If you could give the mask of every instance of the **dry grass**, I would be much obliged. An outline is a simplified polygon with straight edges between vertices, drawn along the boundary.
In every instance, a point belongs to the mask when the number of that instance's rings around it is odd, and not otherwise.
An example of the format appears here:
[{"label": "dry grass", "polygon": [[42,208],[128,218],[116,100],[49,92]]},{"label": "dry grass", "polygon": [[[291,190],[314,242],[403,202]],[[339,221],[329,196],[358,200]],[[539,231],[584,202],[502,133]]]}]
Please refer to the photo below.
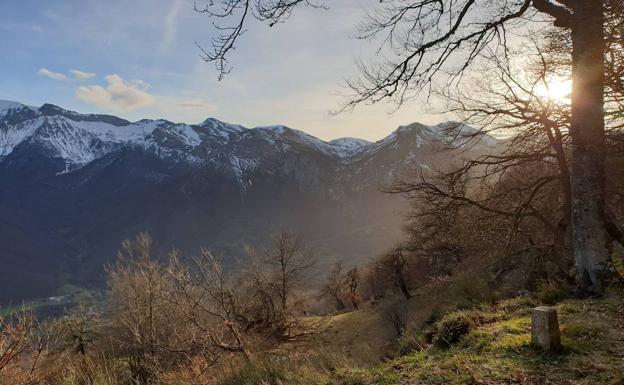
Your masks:
[{"label": "dry grass", "polygon": [[[369,305],[357,311],[322,317],[302,318],[292,332],[292,339],[263,353],[256,353],[251,364],[232,357],[213,367],[200,359],[161,374],[158,385],[202,385],[211,383],[226,385],[360,385],[535,384],[615,385],[624,383],[624,297],[621,289],[602,299],[567,299],[556,304],[560,318],[564,350],[558,353],[545,353],[530,345],[530,308],[542,303],[538,299],[522,298],[503,301],[493,305],[486,302],[466,310],[457,310],[452,296],[417,296],[408,302],[411,307],[409,337],[415,342],[400,353],[400,345],[391,327],[380,312],[380,306]],[[83,357],[67,354],[50,361],[43,385],[123,385],[131,383],[124,361],[99,356]],[[423,336],[449,317],[460,317],[469,321],[470,331],[449,348],[436,347]],[[5,379],[0,384],[18,385]]]},{"label": "dry grass", "polygon": [[[471,321],[471,331],[450,348],[440,348],[430,344],[404,355],[382,361],[370,360],[367,364],[355,353],[367,346],[377,353],[387,345],[391,332],[384,328],[376,311],[371,307],[354,312],[321,318],[307,319],[317,338],[312,346],[300,341],[282,349],[282,357],[267,366],[266,361],[256,366],[248,366],[244,370],[223,379],[221,384],[233,385],[270,384],[400,385],[407,384],[431,385],[464,384],[539,384],[614,385],[624,383],[624,300],[622,291],[617,291],[602,299],[584,300],[564,300],[556,305],[560,316],[563,350],[557,353],[546,353],[530,345],[530,310],[541,301],[528,298],[519,298],[468,310],[451,313],[446,317],[460,316]],[[307,348],[307,355],[299,354]]]}]

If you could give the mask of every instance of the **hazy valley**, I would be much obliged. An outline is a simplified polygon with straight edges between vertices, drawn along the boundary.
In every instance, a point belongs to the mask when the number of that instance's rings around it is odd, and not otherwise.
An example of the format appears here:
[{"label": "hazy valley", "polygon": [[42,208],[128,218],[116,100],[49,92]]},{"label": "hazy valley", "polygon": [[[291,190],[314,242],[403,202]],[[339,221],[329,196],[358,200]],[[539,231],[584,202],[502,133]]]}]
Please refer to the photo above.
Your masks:
[{"label": "hazy valley", "polygon": [[[11,102],[0,102],[0,240],[5,246],[0,255],[0,280],[3,301],[54,295],[62,285],[103,287],[103,266],[113,261],[122,241],[144,230],[152,234],[162,255],[175,248],[185,253],[196,253],[202,246],[224,254],[230,267],[247,258],[245,247],[264,245],[267,236],[278,227],[285,226],[304,234],[309,244],[321,258],[321,272],[337,261],[360,263],[368,261],[399,241],[407,205],[403,197],[381,192],[403,174],[418,168],[442,168],[468,155],[460,151],[445,153],[452,138],[446,130],[451,124],[430,127],[418,124],[400,127],[386,138],[373,143],[351,137],[325,142],[300,131],[282,126],[247,128],[210,119],[194,126],[161,120],[144,120],[132,123],[114,116],[79,114],[48,104],[35,108]],[[473,154],[488,147],[484,144],[469,151]]]}]

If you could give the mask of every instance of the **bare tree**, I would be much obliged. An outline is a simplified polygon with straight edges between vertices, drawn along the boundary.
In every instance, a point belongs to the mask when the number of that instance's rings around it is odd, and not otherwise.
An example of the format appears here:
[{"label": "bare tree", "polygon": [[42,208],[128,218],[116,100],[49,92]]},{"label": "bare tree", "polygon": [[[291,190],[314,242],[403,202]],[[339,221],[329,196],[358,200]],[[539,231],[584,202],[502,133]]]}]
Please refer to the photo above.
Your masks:
[{"label": "bare tree", "polygon": [[321,296],[331,299],[335,304],[338,310],[342,310],[349,305],[354,309],[358,309],[362,299],[360,292],[361,280],[359,271],[357,266],[345,272],[341,263],[336,263],[330,274],[326,283],[321,290]]},{"label": "bare tree", "polygon": [[359,294],[360,276],[357,267],[354,267],[347,272],[345,279],[346,286],[348,290],[347,295],[349,302],[354,309],[358,309],[361,301],[361,298]]},{"label": "bare tree", "polygon": [[161,298],[166,285],[164,270],[160,263],[152,258],[152,240],[148,233],[140,233],[132,240],[124,240],[115,265],[108,268],[108,284],[111,291],[110,301],[112,324],[111,334],[121,355],[129,364],[134,381],[138,383],[148,383],[161,369],[162,363],[171,357],[166,347],[173,345],[172,340],[175,321],[172,317],[177,314],[171,306]]},{"label": "bare tree", "polygon": [[[211,1],[203,7],[199,7],[195,3],[195,11],[205,14],[214,19],[213,25],[220,33],[212,39],[210,48],[205,48],[201,45],[196,43],[202,53],[202,58],[207,62],[213,62],[219,74],[220,80],[232,70],[227,58],[236,47],[237,42],[246,30],[245,26],[249,19],[255,19],[266,23],[271,27],[287,19],[295,8],[299,7],[326,8],[322,3],[309,0],[265,0],[261,1],[241,0],[222,0],[218,2]],[[238,19],[227,25],[227,19]]]},{"label": "bare tree", "polygon": [[280,309],[283,314],[287,314],[289,310],[289,306],[293,290],[300,285],[306,271],[310,269],[315,263],[315,259],[306,248],[300,235],[291,233],[283,229],[276,232],[272,237],[272,244],[270,248],[264,250],[261,258],[263,262],[273,273],[274,277],[272,284],[279,300]]},{"label": "bare tree", "polygon": [[[571,247],[571,216],[572,200],[570,178],[570,152],[571,142],[569,132],[571,118],[570,103],[564,98],[560,99],[549,97],[549,79],[565,79],[570,70],[568,62],[561,58],[560,35],[549,31],[545,44],[536,42],[534,46],[514,53],[514,57],[521,57],[525,68],[528,57],[532,64],[529,71],[524,71],[520,65],[512,64],[515,60],[502,60],[495,55],[489,56],[482,74],[474,77],[468,87],[455,90],[446,90],[444,95],[451,103],[451,109],[464,116],[465,122],[481,127],[479,131],[463,130],[462,144],[486,134],[514,134],[511,138],[499,144],[500,152],[471,159],[465,165],[452,171],[439,173],[437,177],[426,177],[418,170],[396,186],[394,192],[425,193],[430,204],[415,217],[431,216],[438,221],[442,218],[441,211],[464,205],[471,205],[489,214],[488,221],[494,216],[510,218],[507,236],[528,236],[526,224],[533,222],[541,223],[541,230],[535,230],[552,236],[540,245],[536,232],[527,238],[526,249],[538,250],[551,256],[549,260],[558,264],[561,273],[566,277],[568,253]],[[607,155],[617,158],[622,117],[610,114],[607,119]],[[614,214],[609,214],[606,220],[609,235],[616,240],[622,239]],[[623,95],[609,91],[606,106],[616,111]],[[613,196],[618,188],[613,185],[618,177],[611,172],[608,180],[612,188],[608,196]],[[610,89],[616,89],[617,85],[611,79],[607,84]],[[426,218],[423,222],[433,228],[439,227]],[[490,186],[492,190],[485,195],[483,185]],[[606,213],[611,213],[615,208],[613,203]],[[509,177],[516,179],[512,184]]]},{"label": "bare tree", "polygon": [[80,304],[75,308],[64,319],[59,322],[60,336],[62,340],[61,350],[65,351],[69,350],[73,353],[85,356],[89,350],[95,347],[95,343],[98,336],[98,330],[99,322],[98,317],[93,310],[88,308],[84,304]]},{"label": "bare tree", "polygon": [[[152,242],[149,234],[141,233],[135,239],[124,242],[116,264],[109,268],[111,325],[107,332],[116,344],[114,355],[127,361],[131,370],[133,380],[137,383],[149,383],[162,372],[182,364],[187,364],[195,358],[203,359],[207,366],[212,365],[226,354],[239,354],[249,361],[250,353],[242,330],[249,322],[239,299],[241,295],[238,279],[224,270],[218,258],[205,249],[189,263],[183,262],[175,250],[170,253],[168,262],[164,264],[151,256]],[[82,337],[78,345],[80,349],[84,349]]]},{"label": "bare tree", "polygon": [[32,333],[34,328],[34,320],[31,314],[26,313],[22,313],[12,320],[4,317],[0,318],[0,374],[10,369],[10,366],[15,364],[22,358],[21,355],[28,351],[30,333]]},{"label": "bare tree", "polygon": [[343,310],[346,306],[344,300],[344,276],[343,267],[342,263],[337,262],[334,266],[329,275],[325,284],[321,289],[321,296],[328,298],[335,303],[336,308],[339,310]]},{"label": "bare tree", "polygon": [[50,350],[50,346],[54,344],[56,337],[54,331],[38,321],[32,313],[26,310],[22,310],[14,314],[0,317],[0,384],[10,383],[17,385],[28,385],[41,383],[41,369]]},{"label": "bare tree", "polygon": [[218,258],[206,249],[202,249],[200,255],[194,258],[191,266],[182,263],[176,253],[172,253],[167,270],[169,276],[172,280],[172,284],[166,295],[167,300],[174,305],[182,314],[192,332],[193,340],[189,341],[192,351],[200,351],[205,355],[215,354],[211,347],[226,352],[241,353],[247,361],[251,358],[241,331],[241,323],[246,321],[239,304],[240,292],[236,289],[237,282],[232,275],[225,272]]},{"label": "bare tree", "polygon": [[[486,49],[492,49],[500,55],[508,55],[507,29],[525,25],[527,21],[550,21],[552,26],[565,30],[570,37],[571,76],[573,80],[571,103],[570,135],[572,148],[570,181],[571,201],[571,221],[575,261],[581,286],[591,291],[601,291],[610,276],[609,253],[609,238],[606,221],[605,200],[605,86],[606,49],[605,28],[622,4],[617,0],[576,1],[572,0],[462,0],[458,1],[444,0],[395,0],[380,3],[376,11],[371,13],[362,28],[362,37],[382,40],[380,52],[389,54],[369,66],[361,65],[361,78],[348,83],[354,95],[346,104],[346,109],[362,103],[374,103],[387,99],[394,100],[398,105],[429,88],[437,78],[449,83],[461,82],[463,75]],[[224,59],[233,48],[233,42],[239,37],[250,14],[272,25],[287,18],[295,7],[310,4],[306,1],[272,1],[224,0],[222,13],[205,12],[220,19],[234,17],[239,21],[234,28],[225,29],[212,54],[206,56],[206,60],[218,63],[222,75]],[[616,45],[623,46],[619,40]]]},{"label": "bare tree", "polygon": [[[570,176],[568,161],[569,137],[567,127],[569,123],[569,106],[562,101],[555,101],[536,92],[540,87],[547,89],[548,70],[543,59],[535,74],[525,79],[522,72],[493,56],[484,75],[476,78],[474,86],[445,96],[451,101],[453,110],[463,114],[466,121],[481,126],[480,130],[461,130],[463,143],[489,133],[515,133],[512,137],[499,144],[500,151],[470,159],[459,168],[426,176],[419,170],[395,185],[392,191],[406,193],[422,202],[413,218],[421,221],[422,228],[412,228],[411,234],[419,239],[417,232],[429,233],[432,229],[437,231],[458,216],[457,210],[469,205],[481,211],[484,215],[475,215],[474,220],[481,217],[489,221],[498,218],[506,224],[507,245],[520,233],[523,225],[528,224],[538,232],[550,235],[543,245],[536,245],[537,238],[535,234],[526,241],[533,250],[541,246],[546,252],[555,254],[560,261],[560,270],[568,274],[563,262],[568,254],[571,207]],[[508,252],[518,252],[507,247]]]},{"label": "bare tree", "polygon": [[283,333],[287,327],[288,321],[295,309],[294,305],[298,302],[297,291],[302,288],[306,273],[313,267],[316,261],[313,255],[306,247],[301,236],[280,228],[271,236],[271,244],[258,252],[252,251],[253,262],[252,266],[245,275],[245,280],[247,284],[249,295],[253,299],[249,304],[256,309],[249,312],[256,314],[254,324],[264,324],[270,327],[276,327]]},{"label": "bare tree", "polygon": [[408,300],[411,296],[408,286],[408,265],[407,260],[404,254],[404,250],[400,247],[396,247],[380,259],[377,263],[378,268],[401,293]]},{"label": "bare tree", "polygon": [[404,300],[400,299],[395,299],[384,304],[381,310],[384,317],[390,324],[395,332],[397,337],[400,337],[404,335],[407,327],[409,312],[407,304]]}]

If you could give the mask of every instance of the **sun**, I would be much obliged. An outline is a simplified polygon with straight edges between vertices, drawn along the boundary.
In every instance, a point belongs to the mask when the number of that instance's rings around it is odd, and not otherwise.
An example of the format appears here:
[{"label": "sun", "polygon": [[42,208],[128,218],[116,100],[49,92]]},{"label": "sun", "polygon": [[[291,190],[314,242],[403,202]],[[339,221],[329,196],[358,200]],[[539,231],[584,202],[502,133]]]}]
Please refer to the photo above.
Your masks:
[{"label": "sun", "polygon": [[535,92],[538,97],[546,99],[556,103],[569,103],[570,101],[572,87],[572,83],[570,79],[558,76],[551,76],[544,81],[539,83],[535,88]]}]

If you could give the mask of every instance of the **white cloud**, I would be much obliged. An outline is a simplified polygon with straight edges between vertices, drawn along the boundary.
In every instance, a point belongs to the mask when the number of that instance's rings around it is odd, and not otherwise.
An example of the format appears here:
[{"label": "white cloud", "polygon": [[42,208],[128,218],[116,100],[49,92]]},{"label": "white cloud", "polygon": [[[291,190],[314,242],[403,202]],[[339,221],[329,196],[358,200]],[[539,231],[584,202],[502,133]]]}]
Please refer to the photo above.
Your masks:
[{"label": "white cloud", "polygon": [[155,102],[155,97],[139,87],[143,84],[148,84],[142,81],[138,85],[136,80],[131,82],[126,81],[118,75],[112,74],[105,77],[108,86],[104,87],[97,85],[81,86],[76,89],[76,96],[80,99],[90,104],[106,109],[128,111],[149,106]]},{"label": "white cloud", "polygon": [[39,26],[34,24],[18,23],[8,23],[4,22],[0,24],[0,29],[5,30],[11,32],[35,32],[40,33],[44,30]]},{"label": "white cloud", "polygon": [[73,69],[68,72],[74,77],[74,79],[82,81],[87,80],[96,76],[96,74],[95,73],[85,72],[80,70],[74,69]]},{"label": "white cloud", "polygon": [[164,47],[166,47],[173,43],[177,32],[177,21],[178,15],[181,9],[183,2],[182,0],[175,0],[172,5],[167,14],[165,20],[162,39],[161,44]]},{"label": "white cloud", "polygon": [[140,79],[134,79],[129,82],[138,88],[142,90],[146,90],[150,88],[151,86],[152,85]]},{"label": "white cloud", "polygon": [[63,81],[67,80],[67,76],[64,74],[51,71],[45,68],[41,68],[37,73],[38,75],[47,77],[53,80],[62,81]]}]

